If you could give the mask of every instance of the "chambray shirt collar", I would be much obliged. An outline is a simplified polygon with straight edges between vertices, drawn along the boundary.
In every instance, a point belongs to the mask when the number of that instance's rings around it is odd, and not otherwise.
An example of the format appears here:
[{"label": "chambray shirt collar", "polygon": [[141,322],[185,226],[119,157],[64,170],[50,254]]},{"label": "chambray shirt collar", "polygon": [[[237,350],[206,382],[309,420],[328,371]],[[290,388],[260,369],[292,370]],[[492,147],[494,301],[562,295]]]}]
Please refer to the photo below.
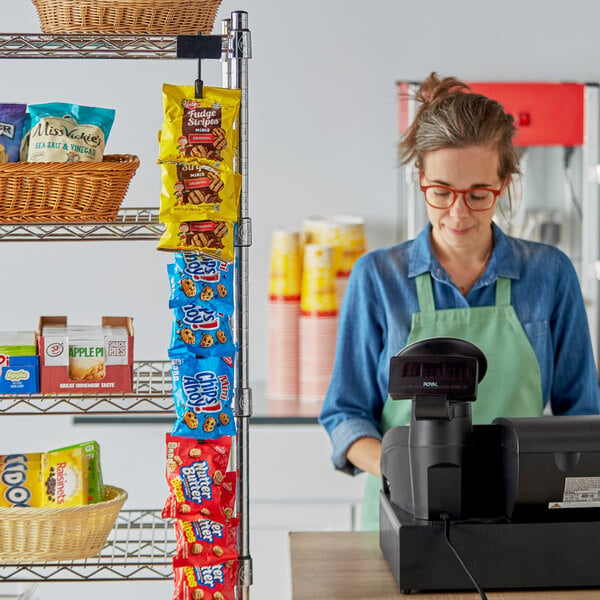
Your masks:
[{"label": "chambray shirt collar", "polygon": [[[498,276],[513,279],[519,279],[519,262],[514,250],[509,242],[508,238],[494,222],[492,228],[494,240],[494,246],[486,274],[485,279],[495,280]],[[429,271],[434,277],[442,271],[441,266],[432,249],[430,238],[431,224],[428,224],[415,239],[408,252],[409,256],[409,263],[408,276],[412,278]]]}]

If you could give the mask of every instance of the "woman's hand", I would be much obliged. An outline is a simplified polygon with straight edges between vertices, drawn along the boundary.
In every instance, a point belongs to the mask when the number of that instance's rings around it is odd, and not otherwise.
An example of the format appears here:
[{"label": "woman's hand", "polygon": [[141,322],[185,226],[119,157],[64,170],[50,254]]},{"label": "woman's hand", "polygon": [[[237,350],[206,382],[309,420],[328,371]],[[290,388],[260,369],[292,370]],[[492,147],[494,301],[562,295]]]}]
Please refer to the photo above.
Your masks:
[{"label": "woman's hand", "polygon": [[381,469],[380,465],[381,459],[381,441],[377,439],[369,437],[365,437],[359,439],[350,446],[346,454],[347,459],[356,467],[364,471],[368,472],[377,477],[381,477]]}]

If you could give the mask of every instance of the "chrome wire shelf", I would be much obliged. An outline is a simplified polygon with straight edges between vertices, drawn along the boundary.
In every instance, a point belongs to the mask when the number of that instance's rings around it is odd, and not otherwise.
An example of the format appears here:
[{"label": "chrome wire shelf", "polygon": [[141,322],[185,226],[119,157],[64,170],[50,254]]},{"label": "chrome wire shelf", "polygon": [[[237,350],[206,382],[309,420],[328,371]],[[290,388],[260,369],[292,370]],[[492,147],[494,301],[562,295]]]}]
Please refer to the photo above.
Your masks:
[{"label": "chrome wire shelf", "polygon": [[172,521],[162,519],[158,510],[123,510],[119,515],[104,547],[97,557],[80,560],[60,562],[45,562],[22,564],[0,564],[0,581],[30,582],[50,580],[59,582],[84,580],[105,581],[124,580],[164,580],[172,578],[172,557],[176,549],[176,541]]},{"label": "chrome wire shelf", "polygon": [[177,36],[148,35],[102,35],[80,34],[61,35],[53,34],[23,33],[0,33],[0,58],[31,59],[91,58],[114,59],[176,59]]},{"label": "chrome wire shelf", "polygon": [[43,241],[57,242],[74,241],[131,241],[158,240],[164,231],[164,226],[159,223],[157,208],[132,208],[120,208],[115,221],[109,222],[89,222],[79,223],[75,222],[61,223],[57,222],[39,223],[0,223],[0,242],[20,242]]},{"label": "chrome wire shelf", "polygon": [[162,414],[174,411],[174,404],[172,396],[172,385],[169,361],[134,361],[134,369],[133,392],[124,394],[95,392],[87,394],[80,393],[76,394],[60,393],[61,394],[0,395],[0,415],[22,415],[43,414],[66,415],[87,413],[94,414]]}]

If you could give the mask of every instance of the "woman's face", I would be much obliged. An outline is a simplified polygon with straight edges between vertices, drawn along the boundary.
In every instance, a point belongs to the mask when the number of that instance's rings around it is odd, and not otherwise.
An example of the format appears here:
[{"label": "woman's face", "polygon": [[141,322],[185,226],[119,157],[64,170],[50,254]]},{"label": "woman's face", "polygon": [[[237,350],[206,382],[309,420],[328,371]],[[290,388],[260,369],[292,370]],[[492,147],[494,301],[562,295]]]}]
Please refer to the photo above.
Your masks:
[{"label": "woman's face", "polygon": [[[501,182],[498,175],[499,160],[497,151],[481,146],[470,147],[441,149],[428,152],[424,155],[421,167],[423,185],[442,185],[461,190],[477,187],[487,187],[497,190],[501,188],[503,194],[510,179]],[[433,228],[432,233],[434,243],[443,251],[462,250],[480,251],[488,248],[492,237],[491,224],[496,204],[487,211],[472,211],[465,203],[463,195],[459,195],[453,205],[446,209],[438,209],[427,205],[427,213]]]}]

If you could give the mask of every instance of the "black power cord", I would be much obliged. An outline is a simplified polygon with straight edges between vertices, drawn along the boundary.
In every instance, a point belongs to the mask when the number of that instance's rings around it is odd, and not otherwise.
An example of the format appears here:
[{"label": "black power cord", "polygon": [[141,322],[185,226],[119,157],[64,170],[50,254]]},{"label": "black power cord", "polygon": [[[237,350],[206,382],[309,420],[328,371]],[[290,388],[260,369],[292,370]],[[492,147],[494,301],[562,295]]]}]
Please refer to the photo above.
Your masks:
[{"label": "black power cord", "polygon": [[457,550],[450,540],[450,523],[451,525],[450,515],[446,512],[440,513],[440,517],[444,522],[444,537],[447,544],[455,556],[465,572],[472,582],[480,596],[481,600],[488,600],[486,595],[477,582],[468,568]]}]

